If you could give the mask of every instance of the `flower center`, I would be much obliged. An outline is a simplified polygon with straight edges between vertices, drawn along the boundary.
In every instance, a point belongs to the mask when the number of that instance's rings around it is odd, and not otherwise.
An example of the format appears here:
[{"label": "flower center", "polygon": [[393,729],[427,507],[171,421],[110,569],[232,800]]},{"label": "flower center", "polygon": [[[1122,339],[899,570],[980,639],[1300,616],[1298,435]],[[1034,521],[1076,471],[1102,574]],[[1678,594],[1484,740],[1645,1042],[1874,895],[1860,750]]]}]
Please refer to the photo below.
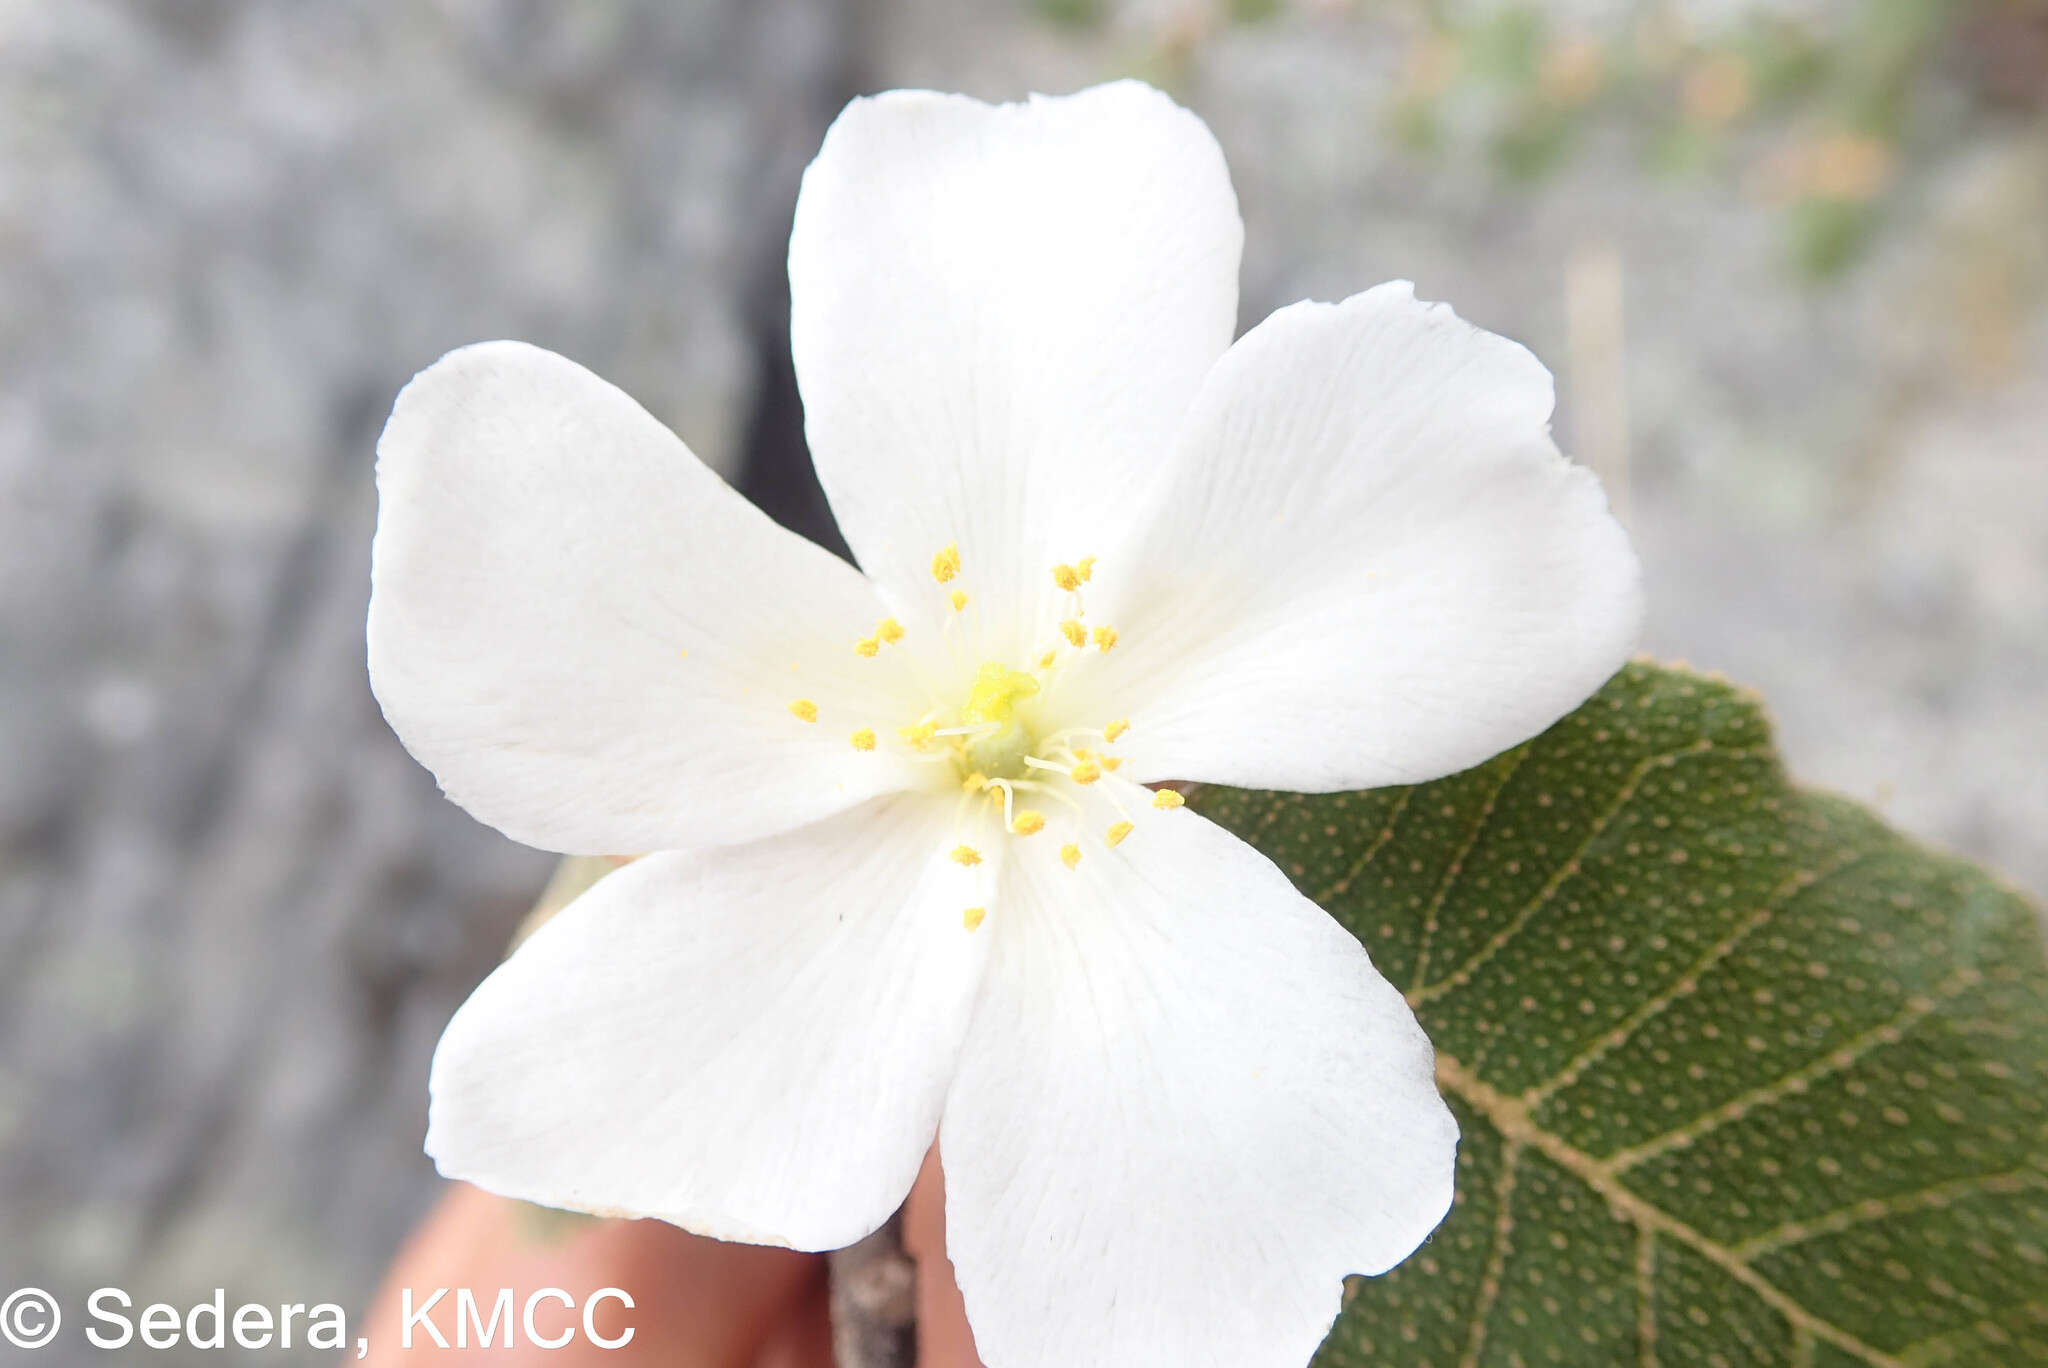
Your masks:
[{"label": "flower center", "polygon": [[976,772],[988,779],[1017,779],[1026,777],[1026,760],[1032,753],[1036,739],[1030,727],[1017,714],[1019,703],[1040,693],[1038,677],[992,661],[979,665],[969,697],[960,710],[960,723],[970,729],[962,738],[960,758],[962,780]]},{"label": "flower center", "polygon": [[[1080,865],[1083,841],[1093,837],[1112,850],[1133,834],[1144,807],[1168,812],[1182,805],[1181,794],[1169,789],[1152,792],[1116,773],[1125,761],[1112,750],[1131,725],[1125,717],[1086,725],[1061,725],[1050,715],[1061,711],[1052,697],[1061,675],[1117,648],[1120,634],[1109,624],[1084,625],[1083,587],[1094,579],[1095,557],[1051,567],[1052,582],[1066,595],[1063,608],[1022,669],[985,657],[977,664],[964,698],[946,699],[947,691],[920,674],[931,706],[922,716],[891,730],[863,723],[847,734],[855,751],[897,750],[919,763],[949,768],[958,786],[954,862],[982,877],[983,853],[976,843],[993,816],[1006,834],[1027,838],[1049,830],[1057,833],[1029,847],[1052,854],[1070,871]],[[965,578],[967,569],[956,543],[933,556],[931,576],[945,590],[945,646],[956,665],[981,653],[967,650],[980,636]],[[870,660],[903,643],[908,630],[892,617],[852,643],[854,655]],[[798,723],[817,724],[826,718],[816,699],[798,697],[786,706]],[[963,924],[970,932],[980,926],[987,909],[978,905],[964,909]]]}]

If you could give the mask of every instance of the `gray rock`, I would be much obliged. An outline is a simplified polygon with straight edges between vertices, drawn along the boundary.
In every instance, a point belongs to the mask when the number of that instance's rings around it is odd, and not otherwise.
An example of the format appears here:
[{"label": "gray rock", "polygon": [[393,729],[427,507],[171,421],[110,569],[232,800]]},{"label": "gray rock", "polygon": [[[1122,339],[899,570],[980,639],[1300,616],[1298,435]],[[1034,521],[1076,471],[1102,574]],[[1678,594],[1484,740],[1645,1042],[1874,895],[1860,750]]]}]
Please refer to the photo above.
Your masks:
[{"label": "gray rock", "polygon": [[[75,1317],[92,1287],[122,1285],[139,1299],[361,1302],[437,1182],[421,1153],[427,1057],[450,1010],[494,961],[552,864],[466,819],[396,744],[369,696],[362,655],[375,436],[398,386],[447,348],[491,336],[521,336],[575,356],[630,389],[716,466],[735,468],[755,407],[796,176],[836,105],[843,18],[813,0],[584,4],[121,5],[85,1],[0,9],[0,868],[0,1283],[57,1291]],[[75,1324],[40,1362],[87,1361]]]}]

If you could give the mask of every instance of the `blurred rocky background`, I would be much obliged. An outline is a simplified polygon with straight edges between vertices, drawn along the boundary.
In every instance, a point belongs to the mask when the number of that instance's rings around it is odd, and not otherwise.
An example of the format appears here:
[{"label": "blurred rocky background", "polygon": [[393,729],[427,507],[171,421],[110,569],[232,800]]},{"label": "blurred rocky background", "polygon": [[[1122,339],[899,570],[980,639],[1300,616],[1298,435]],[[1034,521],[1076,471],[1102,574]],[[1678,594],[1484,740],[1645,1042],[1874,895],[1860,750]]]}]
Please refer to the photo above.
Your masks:
[{"label": "blurred rocky background", "polygon": [[[0,1288],[47,1286],[70,1306],[107,1283],[146,1299],[360,1302],[437,1183],[421,1153],[427,1056],[448,1013],[494,960],[550,868],[447,806],[382,726],[361,665],[374,439],[393,394],[413,371],[463,341],[515,335],[568,353],[622,384],[782,517],[819,531],[788,368],[782,254],[797,175],[834,110],[856,91],[919,83],[1003,98],[1134,73],[1166,86],[1210,120],[1229,153],[1248,224],[1244,317],[1398,276],[1535,349],[1559,375],[1561,440],[1606,477],[1649,567],[1652,652],[1724,671],[1767,695],[1799,773],[1874,803],[1904,826],[2048,891],[2048,148],[2048,7],[2030,0],[1576,0],[1539,6],[1443,0],[334,0],[0,0]],[[87,1355],[70,1333],[41,1363]]]}]

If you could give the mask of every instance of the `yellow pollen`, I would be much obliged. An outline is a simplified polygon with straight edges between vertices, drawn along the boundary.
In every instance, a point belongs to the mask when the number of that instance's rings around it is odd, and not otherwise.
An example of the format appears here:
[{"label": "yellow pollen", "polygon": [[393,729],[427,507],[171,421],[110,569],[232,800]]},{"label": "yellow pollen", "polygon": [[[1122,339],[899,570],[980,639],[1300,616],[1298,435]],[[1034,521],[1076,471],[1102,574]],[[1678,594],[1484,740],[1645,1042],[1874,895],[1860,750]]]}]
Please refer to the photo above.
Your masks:
[{"label": "yellow pollen", "polygon": [[1158,810],[1170,810],[1182,807],[1185,802],[1183,795],[1173,789],[1161,789],[1154,794],[1151,805]]},{"label": "yellow pollen", "polygon": [[1074,869],[1078,864],[1081,858],[1081,850],[1077,844],[1069,843],[1060,847],[1059,856],[1063,864],[1070,870]]},{"label": "yellow pollen", "polygon": [[1069,778],[1075,783],[1081,785],[1093,784],[1101,778],[1102,770],[1095,761],[1084,759],[1074,765],[1069,772]]},{"label": "yellow pollen", "polygon": [[878,623],[876,634],[883,642],[893,644],[900,641],[905,634],[905,630],[899,622],[892,618],[885,618]]},{"label": "yellow pollen", "polygon": [[1066,619],[1059,624],[1059,629],[1068,642],[1075,647],[1085,647],[1088,639],[1086,629],[1076,619]]},{"label": "yellow pollen", "polygon": [[1105,625],[1094,628],[1093,639],[1099,650],[1105,653],[1114,648],[1118,641],[1118,634],[1115,628]]},{"label": "yellow pollen", "polygon": [[1105,843],[1113,849],[1133,831],[1133,825],[1129,820],[1114,823],[1105,834]]},{"label": "yellow pollen", "polygon": [[880,642],[877,637],[872,636],[863,638],[856,643],[855,650],[858,655],[867,658],[873,658],[878,654],[880,647]]},{"label": "yellow pollen", "polygon": [[1130,724],[1128,719],[1119,719],[1109,723],[1104,729],[1103,734],[1107,741],[1113,743],[1121,737],[1129,728]]},{"label": "yellow pollen", "polygon": [[1010,830],[1021,836],[1027,836],[1038,833],[1046,826],[1046,820],[1043,814],[1036,810],[1024,809],[1016,812]]},{"label": "yellow pollen", "polygon": [[809,699],[800,698],[791,702],[788,707],[791,714],[800,720],[807,723],[814,723],[818,720],[819,711],[816,703]]},{"label": "yellow pollen", "polygon": [[963,844],[955,847],[950,854],[950,859],[955,863],[964,867],[973,867],[982,863],[982,858],[978,851],[967,845]]},{"label": "yellow pollen", "polygon": [[943,584],[955,578],[961,570],[962,561],[957,543],[949,543],[946,547],[934,555],[931,565],[931,573],[936,581]]},{"label": "yellow pollen", "polygon": [[970,600],[970,596],[965,591],[955,590],[950,593],[950,601],[953,611],[958,612],[963,610]]},{"label": "yellow pollen", "polygon": [[978,771],[968,773],[963,780],[963,790],[969,793],[979,792],[987,786],[987,777]]},{"label": "yellow pollen", "polygon": [[1054,664],[1056,657],[1056,650],[1046,650],[1039,659],[1038,664],[1040,669],[1050,669]]},{"label": "yellow pollen", "polygon": [[899,736],[910,745],[920,750],[930,743],[937,731],[937,723],[928,721],[898,729]]},{"label": "yellow pollen", "polygon": [[986,914],[986,909],[981,906],[972,906],[964,909],[962,921],[964,928],[968,931],[974,931],[982,924]]},{"label": "yellow pollen", "polygon": [[979,668],[967,701],[961,712],[962,721],[970,725],[997,723],[1008,724],[1013,720],[1016,702],[1039,693],[1040,683],[1031,675],[1011,669],[997,662],[985,662]]},{"label": "yellow pollen", "polygon": [[1081,581],[1087,582],[1092,580],[1092,570],[1097,558],[1090,556],[1080,559],[1075,568]]},{"label": "yellow pollen", "polygon": [[1106,756],[1101,758],[1101,763],[1104,769],[1112,772],[1120,768],[1124,762],[1121,757]]},{"label": "yellow pollen", "polygon": [[850,739],[854,749],[864,752],[873,751],[877,743],[874,731],[868,728],[860,728],[853,732]]},{"label": "yellow pollen", "polygon": [[1056,585],[1062,590],[1070,592],[1078,590],[1085,577],[1075,565],[1062,563],[1054,566],[1051,572]]}]

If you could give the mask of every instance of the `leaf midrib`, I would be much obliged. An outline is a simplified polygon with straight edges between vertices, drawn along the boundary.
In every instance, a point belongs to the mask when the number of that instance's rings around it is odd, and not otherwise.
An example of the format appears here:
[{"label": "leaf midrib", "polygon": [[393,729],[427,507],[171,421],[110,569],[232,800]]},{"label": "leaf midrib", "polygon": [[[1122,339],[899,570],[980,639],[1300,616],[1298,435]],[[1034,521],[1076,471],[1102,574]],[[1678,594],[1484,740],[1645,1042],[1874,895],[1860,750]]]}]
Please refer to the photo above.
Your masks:
[{"label": "leaf midrib", "polygon": [[[1499,1132],[1509,1147],[1534,1149],[1601,1195],[1615,1212],[1643,1232],[1676,1240],[1707,1259],[1784,1316],[1793,1328],[1830,1343],[1875,1368],[1912,1368],[1905,1360],[1878,1349],[1812,1312],[1739,1258],[1730,1247],[1708,1237],[1628,1189],[1617,1170],[1532,1121],[1525,1103],[1485,1084],[1451,1056],[1438,1053],[1436,1072],[1438,1086],[1478,1111]],[[1513,1223],[1505,1205],[1496,1228],[1502,1254]],[[1471,1355],[1483,1341],[1484,1330],[1475,1322]],[[1483,1300],[1474,1321],[1492,1310]]]}]

